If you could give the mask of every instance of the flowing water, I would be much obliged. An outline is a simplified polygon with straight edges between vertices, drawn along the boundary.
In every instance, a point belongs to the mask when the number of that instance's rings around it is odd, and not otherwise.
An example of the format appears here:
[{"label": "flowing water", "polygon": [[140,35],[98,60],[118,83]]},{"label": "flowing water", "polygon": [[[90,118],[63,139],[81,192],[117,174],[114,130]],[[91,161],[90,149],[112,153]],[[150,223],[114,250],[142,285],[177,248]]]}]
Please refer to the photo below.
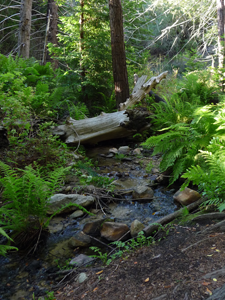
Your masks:
[{"label": "flowing water", "polygon": [[[56,283],[49,276],[49,274],[58,270],[57,265],[68,258],[73,258],[77,253],[65,247],[67,240],[77,232],[81,230],[84,224],[93,219],[93,217],[81,217],[74,220],[65,216],[61,216],[53,219],[51,223],[51,233],[44,244],[42,244],[42,249],[36,257],[30,257],[24,256],[18,253],[8,255],[6,258],[0,256],[0,300],[9,300],[32,299],[32,295],[38,296],[42,295],[52,287]],[[142,185],[151,185],[158,175],[157,164],[157,158],[152,158],[156,166],[155,173],[147,174],[144,167],[150,158],[142,155],[138,160],[137,157],[125,158],[121,161],[113,158],[100,157],[99,154],[108,153],[108,148],[96,148],[88,152],[88,156],[98,161],[99,170],[98,173],[103,176],[113,178],[117,189],[124,192],[125,201],[121,201],[109,204],[106,212],[99,210],[97,214],[98,218],[105,217],[109,217],[115,220],[115,222],[121,222],[125,223],[129,226],[136,219],[147,225],[168,214],[172,213],[176,208],[173,199],[174,190],[169,189],[164,186],[153,185],[154,195],[153,200],[146,203],[141,203],[132,199],[132,191],[135,186]]]}]

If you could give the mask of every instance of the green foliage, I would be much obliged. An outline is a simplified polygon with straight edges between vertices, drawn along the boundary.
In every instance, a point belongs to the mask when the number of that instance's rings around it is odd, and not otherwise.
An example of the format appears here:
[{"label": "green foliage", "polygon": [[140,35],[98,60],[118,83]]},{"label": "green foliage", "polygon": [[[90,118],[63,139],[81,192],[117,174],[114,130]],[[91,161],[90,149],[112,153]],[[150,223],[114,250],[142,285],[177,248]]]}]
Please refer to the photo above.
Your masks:
[{"label": "green foliage", "polygon": [[147,237],[145,236],[143,231],[139,232],[137,237],[129,240],[125,242],[121,241],[116,241],[109,244],[115,247],[110,253],[104,252],[102,252],[100,248],[96,247],[91,247],[89,248],[96,253],[98,253],[91,256],[92,257],[100,259],[104,264],[108,265],[114,260],[123,256],[124,254],[125,253],[142,246],[147,245],[147,246],[153,243],[154,241],[153,237]]},{"label": "green foliage", "polygon": [[223,119],[220,110],[212,106],[208,105],[195,109],[192,115],[193,119],[191,123],[177,123],[161,130],[165,132],[157,136],[150,137],[143,145],[148,148],[154,147],[153,155],[160,153],[162,153],[162,160],[160,164],[161,171],[164,171],[171,167],[174,176],[170,179],[170,184],[171,184],[178,179],[179,175],[191,166],[196,164],[198,157],[197,155],[199,151],[205,149],[208,145],[213,136],[224,136],[225,132],[224,130]]},{"label": "green foliage", "polygon": [[31,216],[38,220],[40,226],[44,225],[44,220],[46,216],[48,205],[48,201],[53,194],[59,187],[65,174],[70,168],[60,168],[48,174],[48,176],[42,176],[41,171],[38,167],[35,171],[31,166],[27,166],[24,170],[14,170],[2,162],[0,162],[0,167],[1,173],[0,182],[3,187],[3,197],[4,201],[7,201],[0,209],[2,216],[0,223],[5,229],[15,230],[19,232],[29,227]]},{"label": "green foliage", "polygon": [[[5,256],[6,256],[7,251],[12,250],[18,250],[17,248],[12,246],[6,245],[0,245],[0,255]],[[0,235],[2,235],[8,239],[8,240],[13,241],[1,227],[0,228]]]},{"label": "green foliage", "polygon": [[212,138],[208,146],[205,151],[200,151],[199,155],[202,159],[198,165],[193,165],[184,173],[182,177],[187,179],[183,187],[187,186],[191,182],[199,186],[199,188],[204,196],[205,196],[209,199],[203,204],[213,204],[217,206],[221,212],[225,209],[225,185],[224,181],[225,171],[225,141],[218,138]]}]

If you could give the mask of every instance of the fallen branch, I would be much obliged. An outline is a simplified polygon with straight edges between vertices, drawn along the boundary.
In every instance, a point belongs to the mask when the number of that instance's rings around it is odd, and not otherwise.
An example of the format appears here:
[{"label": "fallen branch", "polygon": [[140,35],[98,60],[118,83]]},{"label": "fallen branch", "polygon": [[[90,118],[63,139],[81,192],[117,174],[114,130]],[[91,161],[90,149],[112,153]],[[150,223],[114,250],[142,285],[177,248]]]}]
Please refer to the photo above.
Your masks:
[{"label": "fallen branch", "polygon": [[184,211],[185,211],[187,208],[189,212],[193,210],[206,200],[205,198],[200,198],[199,200],[177,211],[162,218],[157,221],[157,223],[155,223],[151,224],[143,229],[144,232],[146,236],[150,236],[154,231],[158,230],[158,228],[162,225],[166,224],[170,222],[176,218],[182,216]]}]

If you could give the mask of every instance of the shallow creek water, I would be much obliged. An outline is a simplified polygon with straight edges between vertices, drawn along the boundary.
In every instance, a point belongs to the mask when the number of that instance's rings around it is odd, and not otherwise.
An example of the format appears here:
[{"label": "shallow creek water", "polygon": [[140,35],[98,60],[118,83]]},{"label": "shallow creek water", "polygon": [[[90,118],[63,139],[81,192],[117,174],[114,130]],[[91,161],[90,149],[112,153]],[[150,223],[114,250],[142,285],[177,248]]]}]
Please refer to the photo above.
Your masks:
[{"label": "shallow creek water", "polygon": [[[64,246],[68,239],[83,228],[84,224],[93,219],[93,217],[82,217],[75,219],[71,219],[67,216],[60,216],[53,219],[51,223],[51,233],[42,247],[42,250],[37,257],[25,257],[17,253],[11,254],[5,258],[0,256],[0,300],[9,300],[32,299],[32,294],[36,297],[45,294],[45,291],[51,290],[51,286],[56,283],[49,278],[49,273],[56,272],[58,264],[68,258],[72,258],[79,254],[77,251],[69,250]],[[129,226],[136,218],[145,225],[156,221],[161,217],[171,213],[176,209],[173,199],[173,195],[175,191],[162,186],[156,185],[152,187],[154,191],[154,196],[153,200],[147,203],[142,203],[133,200],[130,192],[136,186],[149,184],[153,182],[158,175],[157,164],[157,158],[152,158],[155,166],[155,173],[147,174],[145,170],[146,163],[149,162],[149,156],[144,154],[138,158],[132,155],[131,159],[117,160],[113,158],[100,157],[99,154],[107,154],[109,149],[107,146],[103,148],[96,148],[87,152],[87,155],[95,160],[98,160],[99,174],[105,176],[115,179],[115,185],[118,190],[123,190],[126,201],[122,201],[110,204],[105,214],[100,209],[95,211],[97,218],[108,217],[112,218],[117,222],[121,222],[125,223]]]}]

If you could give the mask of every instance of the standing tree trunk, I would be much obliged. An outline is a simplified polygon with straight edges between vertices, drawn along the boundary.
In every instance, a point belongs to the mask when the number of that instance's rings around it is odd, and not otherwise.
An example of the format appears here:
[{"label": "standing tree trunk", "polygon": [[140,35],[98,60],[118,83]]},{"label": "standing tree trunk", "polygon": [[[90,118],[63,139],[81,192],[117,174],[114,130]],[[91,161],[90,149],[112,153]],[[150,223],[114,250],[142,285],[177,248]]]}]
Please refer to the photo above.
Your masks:
[{"label": "standing tree trunk", "polygon": [[[56,46],[58,45],[57,32],[58,34],[58,7],[55,1],[53,0],[48,0],[47,13],[47,21],[48,23],[48,18],[50,18],[49,30],[48,31],[47,42],[49,42]],[[51,62],[53,65],[54,69],[58,68],[58,61],[52,57],[50,56],[49,51],[47,51],[46,62]]]},{"label": "standing tree trunk", "polygon": [[[219,69],[223,69],[224,69],[225,65],[225,41],[224,34],[225,32],[224,27],[225,23],[224,14],[224,0],[217,0],[217,10],[218,28],[218,51]],[[222,91],[224,91],[224,76],[222,76],[221,79]],[[221,70],[222,74],[224,72]]]},{"label": "standing tree trunk", "polygon": [[19,31],[18,36],[18,55],[23,57],[24,58],[29,58],[30,46],[30,35],[31,27],[32,7],[32,0],[21,0],[20,19]]},{"label": "standing tree trunk", "polygon": [[80,0],[81,13],[80,16],[80,53],[81,57],[80,62],[80,66],[81,74],[80,72],[81,78],[82,94],[83,100],[85,104],[89,109],[91,108],[91,104],[89,102],[88,96],[86,91],[85,80],[86,73],[85,66],[83,61],[84,49],[84,21],[85,23],[84,14],[84,0]]},{"label": "standing tree trunk", "polygon": [[119,109],[119,104],[125,102],[129,97],[129,89],[127,71],[126,64],[125,47],[124,43],[123,22],[121,0],[109,0],[109,9],[110,21],[111,37],[112,57],[113,73],[115,89],[116,100],[117,106]]}]

